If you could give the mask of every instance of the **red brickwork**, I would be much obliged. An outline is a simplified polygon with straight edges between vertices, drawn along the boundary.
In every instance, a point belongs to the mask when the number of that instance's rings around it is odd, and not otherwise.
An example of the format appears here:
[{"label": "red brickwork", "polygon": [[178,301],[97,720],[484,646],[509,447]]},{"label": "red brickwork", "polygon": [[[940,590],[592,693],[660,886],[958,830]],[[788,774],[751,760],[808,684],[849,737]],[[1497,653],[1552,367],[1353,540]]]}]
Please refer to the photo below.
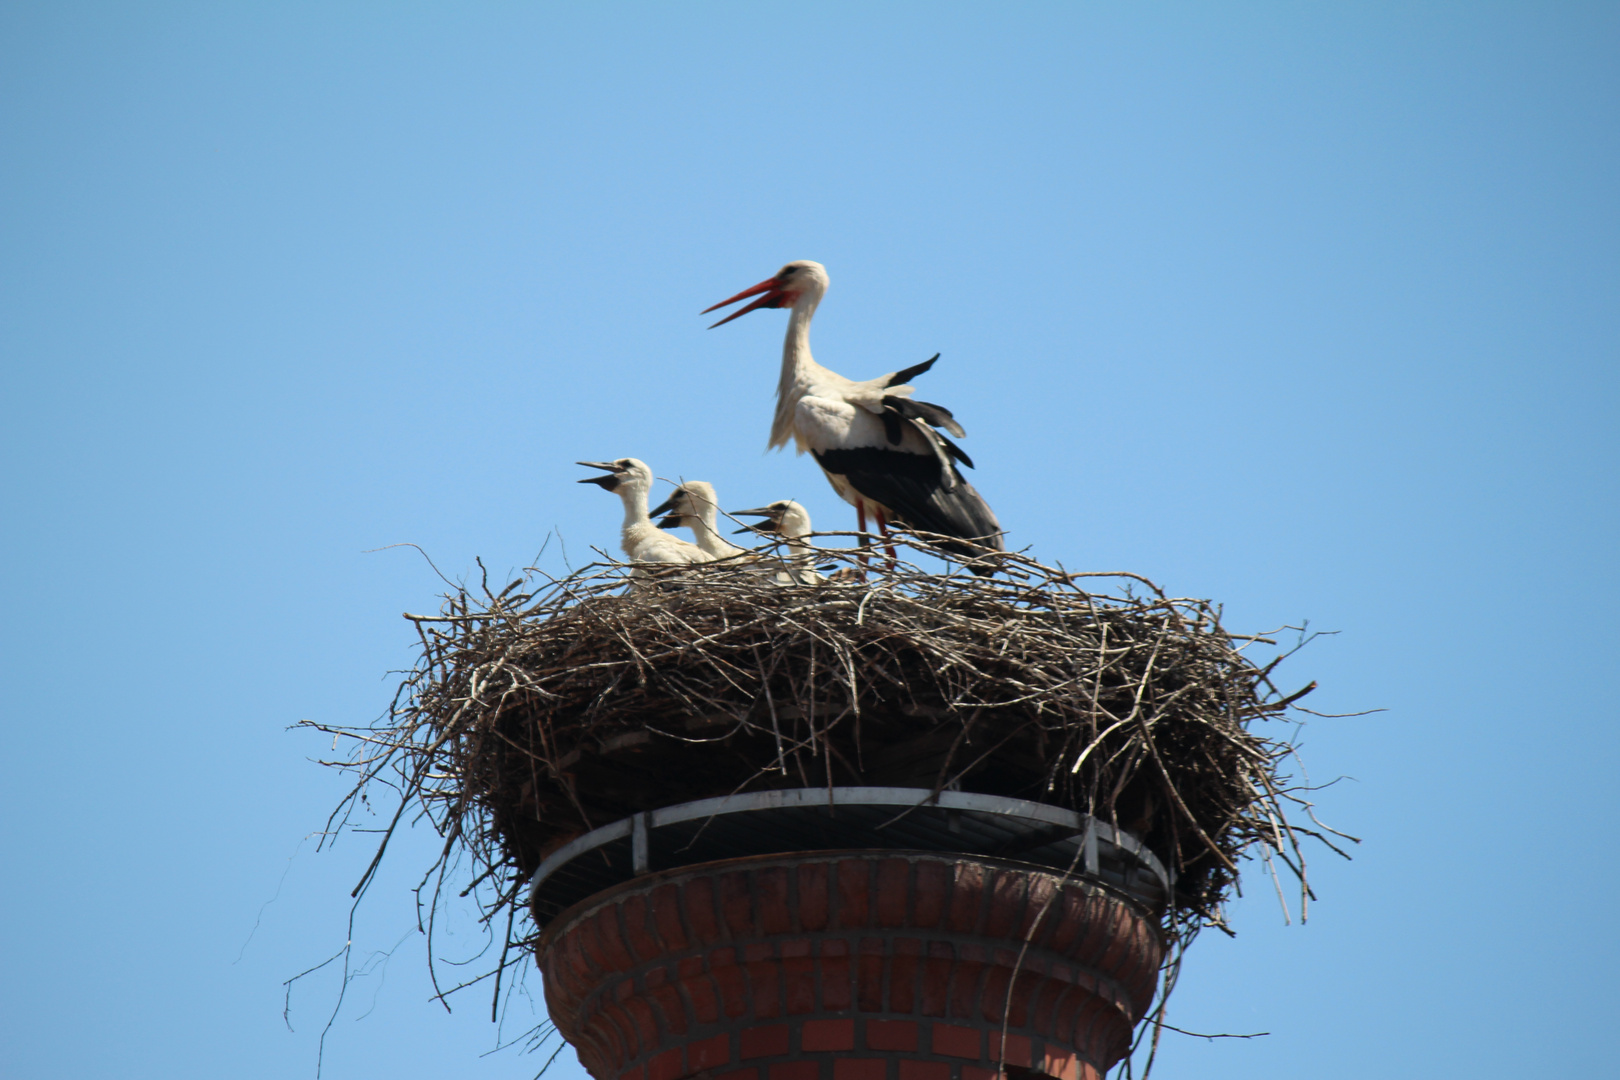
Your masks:
[{"label": "red brickwork", "polygon": [[989,1080],[1006,1064],[1061,1080],[1096,1080],[1122,1057],[1153,993],[1163,946],[1152,918],[1118,895],[1092,883],[1017,864],[938,853],[858,851],[745,858],[644,876],[578,904],[548,926],[538,952],[550,1014],[595,1080]]}]

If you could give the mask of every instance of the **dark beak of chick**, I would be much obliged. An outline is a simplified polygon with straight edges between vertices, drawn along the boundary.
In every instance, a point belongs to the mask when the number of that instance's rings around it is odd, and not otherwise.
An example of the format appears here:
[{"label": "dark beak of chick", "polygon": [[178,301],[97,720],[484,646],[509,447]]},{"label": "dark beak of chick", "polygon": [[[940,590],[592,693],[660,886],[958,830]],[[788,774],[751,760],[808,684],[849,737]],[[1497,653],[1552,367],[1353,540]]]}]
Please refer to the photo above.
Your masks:
[{"label": "dark beak of chick", "polygon": [[587,467],[606,470],[607,475],[585,478],[578,481],[580,483],[586,483],[595,484],[610,492],[616,490],[618,479],[615,466],[607,463],[589,462],[580,461],[575,463]]},{"label": "dark beak of chick", "polygon": [[[733,535],[748,533],[762,534],[770,531],[771,522],[767,521],[756,525],[747,525],[733,531]],[[755,516],[769,518],[773,517],[773,511],[764,508],[728,512],[729,516],[736,517]]]}]

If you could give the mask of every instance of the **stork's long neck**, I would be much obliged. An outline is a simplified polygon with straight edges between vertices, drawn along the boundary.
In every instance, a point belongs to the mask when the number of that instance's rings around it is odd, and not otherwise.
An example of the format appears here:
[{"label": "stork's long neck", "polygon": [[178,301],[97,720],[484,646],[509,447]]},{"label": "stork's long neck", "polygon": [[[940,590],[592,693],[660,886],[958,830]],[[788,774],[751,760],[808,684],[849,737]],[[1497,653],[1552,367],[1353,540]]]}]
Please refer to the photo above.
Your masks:
[{"label": "stork's long neck", "polygon": [[792,422],[798,402],[818,374],[826,370],[816,363],[811,354],[809,339],[810,325],[820,298],[807,296],[792,308],[784,341],[782,365],[778,388],[777,403],[769,447],[774,448],[784,446],[793,433]]},{"label": "stork's long neck", "polygon": [[812,531],[807,518],[802,511],[788,510],[772,520],[766,528],[772,532],[784,543],[788,553],[787,562],[791,565],[807,565],[813,557],[811,548],[804,538]]},{"label": "stork's long neck", "polygon": [[621,487],[620,494],[625,513],[622,529],[622,544],[627,555],[633,550],[637,543],[658,530],[650,519],[647,488],[640,483],[630,482]]},{"label": "stork's long neck", "polygon": [[722,537],[718,530],[718,509],[711,505],[702,505],[699,514],[685,519],[697,539],[698,546],[708,553],[720,557],[726,557],[741,551]]},{"label": "stork's long neck", "polygon": [[789,562],[796,566],[802,567],[810,564],[813,558],[813,552],[807,543],[801,538],[790,536],[786,538],[786,545],[790,553]]},{"label": "stork's long neck", "polygon": [[820,575],[813,570],[814,552],[805,538],[811,531],[805,522],[790,519],[783,522],[779,532],[785,541],[787,551],[784,583],[801,584],[811,584],[821,580]]}]

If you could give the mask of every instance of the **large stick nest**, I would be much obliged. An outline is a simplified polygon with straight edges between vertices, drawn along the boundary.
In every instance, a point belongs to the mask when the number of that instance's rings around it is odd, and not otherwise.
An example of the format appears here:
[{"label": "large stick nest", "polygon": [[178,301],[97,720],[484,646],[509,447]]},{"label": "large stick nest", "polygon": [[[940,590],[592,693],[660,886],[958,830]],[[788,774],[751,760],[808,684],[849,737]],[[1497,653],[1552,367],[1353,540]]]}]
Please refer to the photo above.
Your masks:
[{"label": "large stick nest", "polygon": [[414,805],[445,837],[438,873],[467,859],[491,929],[504,912],[507,948],[525,941],[522,886],[546,854],[585,831],[643,810],[719,795],[770,788],[862,784],[963,790],[1020,797],[1093,814],[1141,838],[1177,876],[1164,924],[1179,937],[1218,924],[1242,859],[1256,855],[1287,866],[1308,898],[1301,839],[1321,836],[1300,788],[1288,778],[1285,716],[1305,690],[1285,696],[1271,680],[1281,654],[1262,666],[1245,655],[1268,638],[1228,634],[1208,601],[1167,597],[1146,579],[1123,574],[1072,574],[1014,554],[997,555],[997,576],[927,572],[907,562],[857,571],[850,549],[817,549],[821,561],[847,564],[843,579],[783,587],[769,574],[717,563],[636,580],[622,563],[595,563],[561,580],[532,572],[502,589],[460,587],[447,595],[439,616],[412,616],[422,648],[386,716],[367,728],[322,728],[353,739],[354,755],[335,764],[357,771],[357,785],[336,816],[347,816],[381,782],[402,796],[388,833]]}]

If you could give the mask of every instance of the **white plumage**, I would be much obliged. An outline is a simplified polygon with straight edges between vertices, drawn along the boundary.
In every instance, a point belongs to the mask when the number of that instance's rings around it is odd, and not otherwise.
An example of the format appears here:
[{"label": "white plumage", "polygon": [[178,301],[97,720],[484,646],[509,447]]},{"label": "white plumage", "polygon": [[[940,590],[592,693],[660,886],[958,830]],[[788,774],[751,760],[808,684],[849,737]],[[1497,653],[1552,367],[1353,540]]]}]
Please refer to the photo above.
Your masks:
[{"label": "white plumage", "polygon": [[651,521],[648,509],[648,496],[654,481],[652,470],[637,458],[623,458],[610,463],[578,462],[582,466],[605,470],[606,475],[587,478],[578,482],[596,484],[620,496],[624,509],[624,519],[621,534],[621,547],[630,561],[638,563],[691,564],[709,561],[711,557],[699,547],[660,529]]},{"label": "white plumage", "polygon": [[712,559],[731,559],[747,554],[744,550],[726,541],[718,531],[718,500],[714,487],[704,481],[684,481],[665,502],[651,511],[651,516],[668,515],[657,523],[665,529],[682,527],[691,528],[695,537],[697,546]]},{"label": "white plumage", "polygon": [[754,528],[761,532],[775,533],[786,540],[789,553],[785,568],[777,572],[775,577],[778,584],[812,584],[823,580],[823,576],[810,567],[815,554],[803,538],[812,532],[810,514],[794,500],[780,500],[760,508],[732,512],[733,517],[756,516],[766,519]]},{"label": "white plumage", "polygon": [[912,398],[913,389],[905,381],[926,371],[937,359],[859,383],[818,365],[810,355],[809,330],[813,315],[830,282],[824,267],[812,260],[788,263],[775,276],[706,310],[712,311],[757,294],[760,298],[713,325],[718,326],[758,308],[791,307],[769,447],[782,447],[792,438],[798,452],[810,451],[839,495],[856,507],[862,532],[868,510],[883,532],[889,520],[970,543],[944,545],[951,551],[970,558],[984,548],[1004,550],[1001,529],[994,513],[957,469],[957,463],[972,467],[970,458],[936,427],[960,438],[965,434],[948,409]]}]

